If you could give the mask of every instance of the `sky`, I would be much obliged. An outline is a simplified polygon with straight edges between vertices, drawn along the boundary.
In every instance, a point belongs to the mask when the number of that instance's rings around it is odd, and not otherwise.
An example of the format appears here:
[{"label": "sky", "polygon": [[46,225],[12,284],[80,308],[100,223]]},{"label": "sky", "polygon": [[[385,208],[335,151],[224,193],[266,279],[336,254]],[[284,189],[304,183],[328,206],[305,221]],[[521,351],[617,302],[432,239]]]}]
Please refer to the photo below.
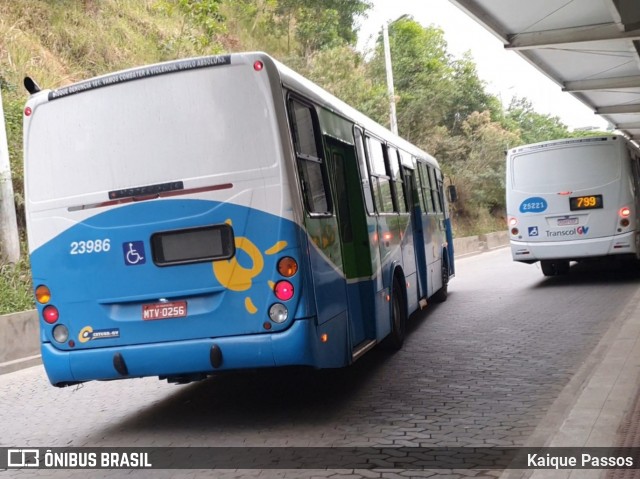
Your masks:
[{"label": "sky", "polygon": [[505,50],[501,41],[447,0],[372,0],[373,7],[368,13],[368,17],[360,22],[358,49],[363,49],[372,45],[384,22],[392,21],[405,14],[409,14],[423,26],[436,25],[444,31],[449,53],[459,59],[465,51],[470,51],[476,64],[479,77],[486,82],[488,92],[498,96],[507,108],[513,96],[529,98],[537,112],[560,117],[561,121],[572,129],[586,127],[596,127],[606,130],[607,122],[593,113],[590,109],[569,94],[561,92],[561,87],[545,76],[515,52]]}]

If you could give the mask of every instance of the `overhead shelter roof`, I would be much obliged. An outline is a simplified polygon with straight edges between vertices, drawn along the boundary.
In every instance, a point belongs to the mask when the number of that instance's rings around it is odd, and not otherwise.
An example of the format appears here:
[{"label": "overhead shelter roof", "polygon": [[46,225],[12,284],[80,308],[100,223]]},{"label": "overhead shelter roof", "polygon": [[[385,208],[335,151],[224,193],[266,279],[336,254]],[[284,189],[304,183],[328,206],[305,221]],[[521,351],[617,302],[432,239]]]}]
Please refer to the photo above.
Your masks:
[{"label": "overhead shelter roof", "polygon": [[611,123],[614,127],[636,141],[640,141],[640,0],[449,0],[502,40],[506,49],[515,51],[568,92]]}]

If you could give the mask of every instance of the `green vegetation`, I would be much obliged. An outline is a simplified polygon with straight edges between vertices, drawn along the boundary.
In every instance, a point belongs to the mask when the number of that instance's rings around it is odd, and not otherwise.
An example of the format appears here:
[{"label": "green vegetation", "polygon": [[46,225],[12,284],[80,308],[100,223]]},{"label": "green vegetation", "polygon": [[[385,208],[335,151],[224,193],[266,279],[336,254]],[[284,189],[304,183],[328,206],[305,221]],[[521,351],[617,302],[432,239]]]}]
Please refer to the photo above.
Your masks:
[{"label": "green vegetation", "polygon": [[[86,78],[121,69],[184,57],[239,51],[264,50],[384,125],[389,125],[382,43],[380,38],[372,52],[356,52],[357,23],[371,7],[367,0],[74,0],[0,1],[0,83],[7,126],[15,199],[21,229],[24,236],[24,201],[22,159],[22,110],[27,94],[22,85],[23,76],[31,76],[44,88],[55,88]],[[458,186],[460,201],[452,206],[456,237],[504,228],[504,150],[520,144],[573,136],[557,117],[536,113],[527,99],[514,99],[506,110],[496,97],[488,93],[469,54],[455,59],[448,52],[443,32],[435,26],[423,26],[404,15],[389,26],[400,134],[438,158],[448,178]],[[0,313],[33,307],[26,251],[20,264],[0,266]]]}]

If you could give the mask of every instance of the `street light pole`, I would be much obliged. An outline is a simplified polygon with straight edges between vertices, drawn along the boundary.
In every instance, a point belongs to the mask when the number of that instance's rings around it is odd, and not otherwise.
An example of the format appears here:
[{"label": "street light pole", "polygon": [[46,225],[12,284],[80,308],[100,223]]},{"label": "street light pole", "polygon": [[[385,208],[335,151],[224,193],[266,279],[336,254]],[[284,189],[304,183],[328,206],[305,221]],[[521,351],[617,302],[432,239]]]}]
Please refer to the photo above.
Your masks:
[{"label": "street light pole", "polygon": [[390,104],[390,128],[393,133],[397,135],[398,131],[396,113],[394,86],[392,68],[390,48],[388,31],[388,27],[387,23],[383,23],[383,38],[385,59],[387,83],[387,88]]}]

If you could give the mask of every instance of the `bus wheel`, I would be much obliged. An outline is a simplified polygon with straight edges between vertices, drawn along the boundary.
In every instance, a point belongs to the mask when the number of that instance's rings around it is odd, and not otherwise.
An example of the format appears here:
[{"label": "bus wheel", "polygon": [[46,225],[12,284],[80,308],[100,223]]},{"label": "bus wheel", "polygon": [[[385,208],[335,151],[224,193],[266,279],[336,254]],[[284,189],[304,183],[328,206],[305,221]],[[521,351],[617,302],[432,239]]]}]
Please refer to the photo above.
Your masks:
[{"label": "bus wheel", "polygon": [[541,268],[544,275],[547,276],[563,275],[569,272],[570,265],[569,261],[563,260],[558,261],[542,260],[541,263]]},{"label": "bus wheel", "polygon": [[442,286],[431,298],[432,301],[436,303],[441,303],[446,301],[448,296],[449,269],[446,259],[443,259],[442,262],[441,275],[442,273]]},{"label": "bus wheel", "polygon": [[403,298],[401,282],[395,277],[393,283],[392,302],[391,313],[392,311],[391,326],[391,333],[385,338],[381,344],[385,349],[394,350],[400,350],[402,347],[405,339],[407,318],[406,317],[406,310],[403,304]]}]

